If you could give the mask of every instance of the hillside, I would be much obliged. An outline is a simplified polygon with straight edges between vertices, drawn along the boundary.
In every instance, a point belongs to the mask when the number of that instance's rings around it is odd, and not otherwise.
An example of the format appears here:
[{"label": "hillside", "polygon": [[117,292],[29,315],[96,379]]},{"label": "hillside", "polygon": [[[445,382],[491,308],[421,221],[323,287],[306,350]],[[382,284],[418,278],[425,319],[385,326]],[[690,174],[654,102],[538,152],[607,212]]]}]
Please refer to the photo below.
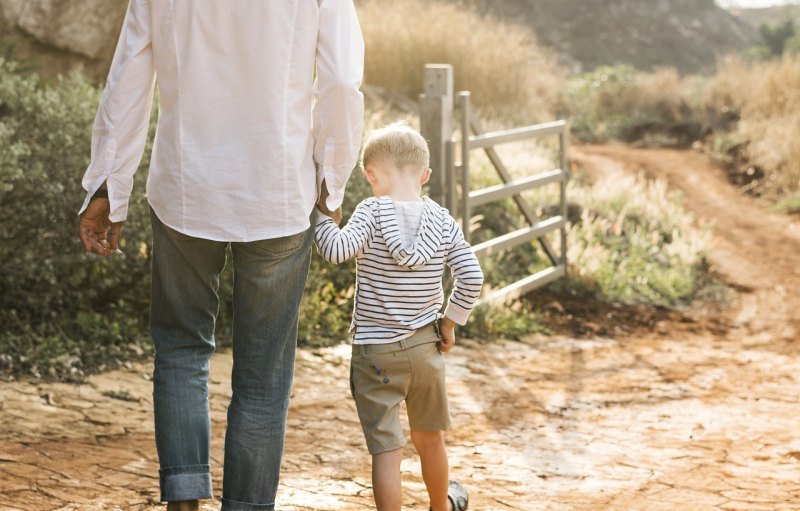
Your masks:
[{"label": "hillside", "polygon": [[565,62],[571,65],[573,71],[589,70],[600,65],[628,64],[645,70],[673,65],[682,72],[700,72],[712,70],[721,55],[742,50],[754,44],[757,39],[756,29],[717,5],[711,0],[520,0],[474,0],[484,12],[495,14],[504,19],[521,21],[533,28],[541,42],[557,50]]},{"label": "hillside", "polygon": [[[683,72],[711,71],[719,56],[749,47],[757,41],[757,30],[750,24],[720,8],[711,0],[513,0],[470,0],[483,12],[514,22],[521,22],[531,28],[543,43],[557,50],[563,62],[573,71],[589,70],[599,65],[628,64],[644,69],[673,65]],[[0,0],[0,53],[24,60],[36,70],[50,74],[78,66],[95,79],[103,80],[127,3],[120,0]],[[371,0],[358,0],[357,5]]]},{"label": "hillside", "polygon": [[748,23],[757,28],[764,24],[773,25],[781,22],[787,19],[794,19],[796,26],[800,25],[800,4],[795,5],[785,5],[766,8],[738,9],[731,9],[731,13],[740,19]]}]

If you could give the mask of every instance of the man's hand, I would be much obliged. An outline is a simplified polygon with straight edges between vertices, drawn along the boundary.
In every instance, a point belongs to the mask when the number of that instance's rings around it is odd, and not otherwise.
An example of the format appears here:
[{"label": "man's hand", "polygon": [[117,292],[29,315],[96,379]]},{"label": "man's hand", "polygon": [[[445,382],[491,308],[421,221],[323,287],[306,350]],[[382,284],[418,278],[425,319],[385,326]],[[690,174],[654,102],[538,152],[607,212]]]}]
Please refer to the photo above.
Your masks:
[{"label": "man's hand", "polygon": [[438,348],[440,352],[449,352],[455,344],[456,340],[455,335],[455,322],[446,316],[439,321],[439,329],[442,340],[438,342]]},{"label": "man's hand", "polygon": [[318,208],[323,214],[332,218],[337,225],[340,225],[342,218],[342,211],[341,206],[334,211],[330,211],[327,207],[326,201],[329,195],[327,188],[326,182],[323,180],[321,187],[320,199],[317,205]]},{"label": "man's hand", "polygon": [[118,247],[120,242],[123,222],[112,223],[109,219],[110,209],[109,200],[105,198],[94,198],[89,203],[86,210],[80,215],[79,228],[79,234],[86,253],[94,253],[105,257],[115,254],[122,254]]}]

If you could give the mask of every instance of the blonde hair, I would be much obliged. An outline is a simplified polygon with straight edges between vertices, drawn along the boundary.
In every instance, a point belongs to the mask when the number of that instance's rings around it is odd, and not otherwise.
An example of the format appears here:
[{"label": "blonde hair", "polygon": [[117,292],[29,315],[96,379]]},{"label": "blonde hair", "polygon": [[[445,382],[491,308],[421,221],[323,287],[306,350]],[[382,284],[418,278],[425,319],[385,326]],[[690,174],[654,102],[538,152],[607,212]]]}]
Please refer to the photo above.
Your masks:
[{"label": "blonde hair", "polygon": [[427,143],[420,133],[402,122],[397,122],[373,131],[367,138],[362,155],[362,169],[372,163],[391,163],[399,169],[411,165],[419,169],[427,169],[429,165],[429,151]]}]

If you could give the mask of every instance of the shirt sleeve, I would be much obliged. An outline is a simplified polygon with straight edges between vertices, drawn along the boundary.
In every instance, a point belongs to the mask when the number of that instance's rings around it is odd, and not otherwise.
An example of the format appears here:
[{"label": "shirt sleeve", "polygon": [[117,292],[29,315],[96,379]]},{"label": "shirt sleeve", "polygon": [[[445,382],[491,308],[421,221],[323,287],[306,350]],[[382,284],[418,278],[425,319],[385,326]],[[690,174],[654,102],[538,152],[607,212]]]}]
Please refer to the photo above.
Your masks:
[{"label": "shirt sleeve", "polygon": [[364,247],[375,231],[377,224],[374,216],[369,206],[362,202],[356,209],[345,227],[340,229],[331,218],[317,211],[317,217],[315,239],[319,252],[324,259],[335,264],[347,261],[358,254]]},{"label": "shirt sleeve", "polygon": [[451,220],[451,246],[447,254],[446,263],[450,269],[454,279],[453,289],[449,297],[448,302],[444,315],[460,325],[465,325],[479,297],[484,279],[478,260],[469,244],[465,241],[462,231],[456,222]]},{"label": "shirt sleeve", "polygon": [[107,80],[93,126],[91,150],[91,160],[82,180],[82,186],[88,192],[79,214],[85,210],[91,197],[105,180],[107,184],[110,205],[110,220],[116,222],[126,220],[129,200],[133,184],[133,176],[140,163],[146,141],[155,82],[155,72],[152,52],[151,33],[150,0],[130,0]]},{"label": "shirt sleeve", "polygon": [[319,30],[316,59],[316,77],[314,85],[313,131],[315,143],[314,150],[318,184],[325,180],[329,194],[326,205],[331,212],[341,206],[346,183],[357,161],[360,148],[364,110],[363,96],[359,89],[363,78],[364,58],[364,43],[353,0],[320,0]]}]

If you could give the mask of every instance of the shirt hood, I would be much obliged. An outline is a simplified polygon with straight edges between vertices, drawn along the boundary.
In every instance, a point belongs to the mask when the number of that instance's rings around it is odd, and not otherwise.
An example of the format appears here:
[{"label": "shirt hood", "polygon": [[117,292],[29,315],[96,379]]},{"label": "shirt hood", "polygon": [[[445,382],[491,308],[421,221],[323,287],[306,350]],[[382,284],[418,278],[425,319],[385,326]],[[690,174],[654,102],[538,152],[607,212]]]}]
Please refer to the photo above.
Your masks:
[{"label": "shirt hood", "polygon": [[424,206],[418,231],[415,236],[411,247],[405,247],[401,238],[393,200],[387,195],[379,198],[379,207],[378,224],[389,252],[399,266],[410,269],[418,269],[424,267],[438,250],[442,244],[444,236],[443,230],[444,220],[443,209],[427,196],[423,198]]}]

